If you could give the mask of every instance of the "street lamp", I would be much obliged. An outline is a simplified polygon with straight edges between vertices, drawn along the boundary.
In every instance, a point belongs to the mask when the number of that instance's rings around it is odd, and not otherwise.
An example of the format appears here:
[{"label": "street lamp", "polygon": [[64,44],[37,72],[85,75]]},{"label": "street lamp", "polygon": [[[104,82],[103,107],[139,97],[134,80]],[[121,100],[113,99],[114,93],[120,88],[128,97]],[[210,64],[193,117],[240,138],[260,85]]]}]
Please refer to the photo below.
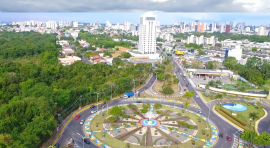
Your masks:
[{"label": "street lamp", "polygon": [[84,148],[84,139],[88,137],[84,137],[79,133],[76,134],[80,135],[83,139],[83,148]]},{"label": "street lamp", "polygon": [[97,94],[97,112],[98,110],[98,98],[99,92],[93,92]]}]

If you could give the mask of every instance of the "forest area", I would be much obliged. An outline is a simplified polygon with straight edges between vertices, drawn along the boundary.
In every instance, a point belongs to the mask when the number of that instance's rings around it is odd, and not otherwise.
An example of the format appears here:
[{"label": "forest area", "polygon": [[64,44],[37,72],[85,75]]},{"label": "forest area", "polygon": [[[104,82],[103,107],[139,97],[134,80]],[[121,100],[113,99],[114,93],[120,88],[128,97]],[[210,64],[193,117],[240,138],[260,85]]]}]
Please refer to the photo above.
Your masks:
[{"label": "forest area", "polygon": [[96,47],[113,48],[116,46],[120,46],[128,48],[136,46],[134,44],[129,42],[123,41],[118,41],[118,42],[113,40],[113,39],[106,34],[91,34],[87,32],[79,32],[79,35],[78,40],[81,39],[85,40],[92,45],[95,45]]},{"label": "forest area", "polygon": [[[63,66],[58,63],[59,45],[56,44],[56,34],[41,34],[33,32],[27,32],[17,33],[16,32],[0,32],[0,105],[0,148],[36,148],[49,138],[53,131],[59,123],[57,119],[58,112],[65,118],[72,110],[69,108],[81,97],[81,104],[84,105],[94,102],[97,96],[92,92],[100,92],[99,96],[100,100],[109,100],[111,94],[117,96],[133,88],[134,77],[136,85],[140,85],[148,78],[148,74],[151,69],[151,64],[139,64],[135,65],[131,63],[125,63],[118,59],[114,59],[113,67],[102,63],[93,65],[89,64],[84,64],[80,60],[69,66]],[[27,62],[16,62],[16,59],[27,59]],[[89,41],[97,36],[91,37],[85,35]],[[32,57],[38,58],[38,62],[33,62]],[[104,43],[108,42],[104,38]],[[73,106],[72,109],[79,107]]]}]

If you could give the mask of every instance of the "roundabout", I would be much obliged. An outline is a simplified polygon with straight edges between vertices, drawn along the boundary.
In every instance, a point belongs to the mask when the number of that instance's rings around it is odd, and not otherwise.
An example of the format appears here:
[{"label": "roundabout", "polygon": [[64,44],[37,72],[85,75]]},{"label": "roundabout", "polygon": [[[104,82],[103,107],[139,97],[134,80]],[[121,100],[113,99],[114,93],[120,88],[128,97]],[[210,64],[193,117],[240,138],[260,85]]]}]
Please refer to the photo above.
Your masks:
[{"label": "roundabout", "polygon": [[[206,119],[205,117],[195,112],[185,109],[168,105],[160,105],[160,109],[154,109],[154,106],[158,106],[158,105],[147,103],[143,104],[133,103],[110,107],[109,110],[104,109],[90,116],[85,123],[84,127],[85,133],[91,141],[100,147],[107,148],[145,147],[152,148],[156,147],[169,146],[173,148],[178,146],[183,147],[197,148],[198,147],[212,147],[215,143],[217,139],[217,130],[214,124]],[[114,116],[110,115],[112,109],[119,107],[124,111],[120,116]],[[204,127],[210,127],[210,130],[205,130]],[[145,110],[148,105],[147,112]]]}]

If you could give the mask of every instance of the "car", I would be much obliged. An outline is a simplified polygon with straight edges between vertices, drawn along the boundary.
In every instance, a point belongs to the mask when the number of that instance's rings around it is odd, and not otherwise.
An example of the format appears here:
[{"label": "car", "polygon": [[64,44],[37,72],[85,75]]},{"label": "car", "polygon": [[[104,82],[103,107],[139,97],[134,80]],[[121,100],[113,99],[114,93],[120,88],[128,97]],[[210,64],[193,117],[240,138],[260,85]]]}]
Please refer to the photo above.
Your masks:
[{"label": "car", "polygon": [[54,147],[59,148],[60,146],[59,142],[58,144],[57,142],[54,146]]},{"label": "car", "polygon": [[102,105],[105,105],[106,103],[107,102],[103,102]]},{"label": "car", "polygon": [[84,141],[86,144],[90,144],[90,140],[88,138],[84,138]]},{"label": "car", "polygon": [[197,110],[197,112],[201,114],[203,112],[201,110]]},{"label": "car", "polygon": [[142,103],[142,101],[136,101],[136,103]]},{"label": "car", "polygon": [[232,140],[231,136],[227,136],[227,140],[229,141],[233,141]]},{"label": "car", "polygon": [[155,81],[150,81],[153,83]]},{"label": "car", "polygon": [[76,120],[80,118],[80,115],[76,115],[75,118]]},{"label": "car", "polygon": [[83,118],[80,122],[81,126],[84,122],[84,119]]},{"label": "car", "polygon": [[105,108],[106,106],[107,105],[103,105],[102,108]]},{"label": "car", "polygon": [[244,132],[242,130],[238,130],[238,131],[240,134]]},{"label": "car", "polygon": [[91,109],[96,107],[94,106],[93,104],[90,108]]},{"label": "car", "polygon": [[219,136],[220,137],[222,138],[223,137],[223,133],[220,133]]},{"label": "car", "polygon": [[96,113],[98,111],[96,110],[92,110],[91,113]]}]

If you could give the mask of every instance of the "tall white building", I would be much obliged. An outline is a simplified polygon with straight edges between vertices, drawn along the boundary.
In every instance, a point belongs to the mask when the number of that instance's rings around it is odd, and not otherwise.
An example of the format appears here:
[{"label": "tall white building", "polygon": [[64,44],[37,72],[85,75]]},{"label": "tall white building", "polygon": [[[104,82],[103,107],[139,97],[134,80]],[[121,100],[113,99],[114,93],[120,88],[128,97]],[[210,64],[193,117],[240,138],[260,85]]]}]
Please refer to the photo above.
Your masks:
[{"label": "tall white building", "polygon": [[236,46],[231,46],[231,48],[226,48],[225,54],[225,58],[230,57],[235,57],[237,61],[241,60],[242,54],[242,50],[240,45],[234,45]]},{"label": "tall white building", "polygon": [[57,28],[57,23],[54,21],[47,21],[46,24],[47,29],[48,28],[55,29]]},{"label": "tall white building", "polygon": [[263,36],[265,35],[265,30],[267,29],[263,26],[260,26],[258,30],[258,35]]},{"label": "tall white building", "polygon": [[156,52],[156,16],[151,13],[146,13],[140,17],[139,35],[139,46],[138,51],[143,54],[155,54]]},{"label": "tall white building", "polygon": [[78,22],[77,21],[73,21],[72,26],[75,27],[73,28],[78,27]]},{"label": "tall white building", "polygon": [[219,29],[220,33],[226,32],[225,31],[224,24],[221,24]]},{"label": "tall white building", "polygon": [[131,23],[129,22],[124,22],[124,29],[125,31],[129,31],[131,27]]},{"label": "tall white building", "polygon": [[106,27],[111,27],[113,25],[108,21],[106,21]]}]

